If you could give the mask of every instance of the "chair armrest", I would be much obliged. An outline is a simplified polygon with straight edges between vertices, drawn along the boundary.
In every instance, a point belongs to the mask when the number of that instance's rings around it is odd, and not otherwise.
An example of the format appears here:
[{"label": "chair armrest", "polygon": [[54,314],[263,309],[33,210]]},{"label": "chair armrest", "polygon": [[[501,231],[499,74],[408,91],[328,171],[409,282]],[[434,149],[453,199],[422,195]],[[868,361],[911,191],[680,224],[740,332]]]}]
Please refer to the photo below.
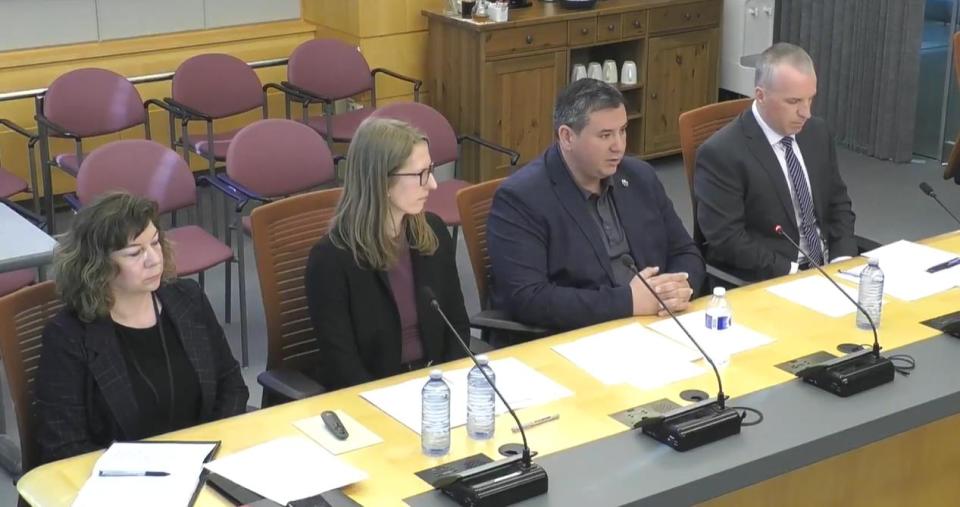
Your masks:
[{"label": "chair armrest", "polygon": [[883,245],[873,240],[858,235],[854,237],[856,241],[858,254],[873,250]]},{"label": "chair armrest", "polygon": [[69,132],[68,130],[51,121],[42,114],[37,114],[35,118],[39,124],[41,124],[46,128],[55,132],[57,135],[79,141],[81,140],[80,136]]},{"label": "chair armrest", "polygon": [[31,145],[32,145],[36,142],[37,136],[32,134],[24,128],[17,124],[7,119],[0,118],[0,124],[5,126],[12,131],[23,136],[27,138]]},{"label": "chair armrest", "polygon": [[292,400],[299,400],[325,393],[326,389],[321,385],[301,372],[289,369],[280,368],[265,371],[259,374],[257,378],[258,383],[265,389],[276,395]]},{"label": "chair armrest", "polygon": [[72,210],[75,212],[79,211],[83,207],[76,193],[69,193],[62,196]]},{"label": "chair armrest", "polygon": [[149,99],[144,102],[144,108],[149,111],[150,106],[156,106],[167,111],[175,116],[184,116],[184,112],[176,107],[171,103],[170,103],[156,99]]},{"label": "chair armrest", "polygon": [[711,277],[724,283],[736,287],[746,286],[750,283],[719,268],[707,263],[706,268],[707,276]]},{"label": "chair armrest", "polygon": [[305,95],[299,91],[283,84],[273,83],[266,83],[262,88],[265,93],[270,89],[275,89],[301,102],[307,102],[312,101],[312,97]]},{"label": "chair armrest", "polygon": [[381,73],[394,78],[413,84],[414,96],[414,101],[419,103],[419,98],[420,90],[423,84],[422,80],[417,79],[397,73],[385,68],[376,68],[371,71],[371,75],[375,78],[376,74]]},{"label": "chair armrest", "polygon": [[273,199],[264,196],[257,192],[243,186],[225,174],[217,174],[216,177],[220,183],[226,185],[232,190],[245,197],[245,200],[254,200],[263,203],[271,202]]},{"label": "chair armrest", "polygon": [[286,81],[282,81],[279,86],[287,89],[296,94],[291,96],[295,101],[302,102],[308,105],[313,102],[320,102],[326,104],[331,104],[333,101],[327,98],[318,96],[302,88],[292,84]]},{"label": "chair armrest", "polygon": [[503,331],[510,333],[514,333],[534,335],[546,335],[551,333],[551,330],[535,326],[530,326],[511,320],[506,312],[498,310],[483,310],[476,314],[470,316],[470,326],[474,328]]},{"label": "chair armrest", "polygon": [[467,135],[458,136],[458,143],[462,143],[464,141],[470,141],[484,147],[504,154],[509,156],[511,166],[515,166],[519,160],[520,154],[515,151],[497,144],[487,141],[474,135],[466,134]]},{"label": "chair armrest", "polygon": [[241,208],[247,202],[248,198],[237,189],[217,178],[212,178],[206,175],[202,175],[197,178],[197,181],[200,186],[209,185],[220,191],[229,198],[237,202],[238,208]]},{"label": "chair armrest", "polygon": [[209,122],[213,122],[213,118],[201,112],[191,108],[168,97],[163,99],[164,102],[176,110],[175,112],[170,109],[164,108],[180,117],[190,120],[201,120]]}]

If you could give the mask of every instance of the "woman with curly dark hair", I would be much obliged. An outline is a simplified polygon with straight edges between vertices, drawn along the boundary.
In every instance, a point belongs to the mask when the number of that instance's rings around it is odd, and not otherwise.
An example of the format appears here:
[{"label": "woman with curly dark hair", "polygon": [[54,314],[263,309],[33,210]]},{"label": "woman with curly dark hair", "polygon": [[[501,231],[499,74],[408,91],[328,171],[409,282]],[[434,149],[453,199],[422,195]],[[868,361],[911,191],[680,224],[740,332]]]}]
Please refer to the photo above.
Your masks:
[{"label": "woman with curly dark hair", "polygon": [[56,283],[66,307],[46,325],[36,385],[38,427],[37,436],[42,462],[62,459],[109,445],[114,440],[136,440],[244,412],[249,393],[210,303],[196,281],[175,278],[174,261],[162,231],[157,227],[157,208],[151,201],[125,193],[110,193],[79,212],[70,231],[62,238],[55,257]]}]

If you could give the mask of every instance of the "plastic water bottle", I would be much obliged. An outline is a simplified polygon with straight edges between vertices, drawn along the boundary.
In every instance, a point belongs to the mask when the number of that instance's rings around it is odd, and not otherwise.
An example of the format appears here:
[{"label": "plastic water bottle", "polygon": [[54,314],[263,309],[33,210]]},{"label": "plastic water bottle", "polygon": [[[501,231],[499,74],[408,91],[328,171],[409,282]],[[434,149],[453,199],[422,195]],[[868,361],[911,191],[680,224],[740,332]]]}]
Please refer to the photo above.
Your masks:
[{"label": "plastic water bottle", "polygon": [[[873,258],[868,260],[868,264],[861,272],[860,276],[858,302],[867,311],[875,326],[880,327],[884,279],[884,274],[879,265],[879,259]],[[867,330],[871,329],[870,323],[864,314],[858,310],[856,316],[856,324],[858,328]]]},{"label": "plastic water bottle", "polygon": [[451,392],[449,387],[443,379],[441,370],[435,369],[430,372],[430,377],[422,390],[422,409],[421,442],[422,452],[428,456],[437,457],[446,455],[450,448],[450,404]]},{"label": "plastic water bottle", "polygon": [[[468,373],[467,412],[467,432],[471,439],[484,440],[493,438],[495,430],[495,393],[493,388],[475,365]],[[477,361],[488,375],[491,381],[495,384],[496,380],[494,372],[489,365],[487,355],[478,355]]]},{"label": "plastic water bottle", "polygon": [[725,287],[714,287],[713,295],[706,311],[705,318],[705,326],[708,331],[708,342],[704,348],[718,368],[726,367],[730,360],[729,350],[724,342],[725,334],[733,325],[732,310],[725,297]]}]

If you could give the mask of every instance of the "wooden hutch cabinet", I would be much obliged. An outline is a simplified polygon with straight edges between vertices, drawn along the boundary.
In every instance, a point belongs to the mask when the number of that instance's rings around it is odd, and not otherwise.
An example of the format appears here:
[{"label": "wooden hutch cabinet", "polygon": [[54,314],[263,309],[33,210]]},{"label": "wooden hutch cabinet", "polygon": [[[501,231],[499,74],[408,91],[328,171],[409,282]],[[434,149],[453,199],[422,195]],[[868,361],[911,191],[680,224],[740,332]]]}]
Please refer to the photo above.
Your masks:
[{"label": "wooden hutch cabinet", "polygon": [[[570,81],[573,65],[616,60],[619,73],[626,59],[637,63],[638,83],[633,86],[618,85],[626,98],[629,123],[627,152],[647,159],[679,152],[678,114],[716,101],[722,0],[600,0],[592,10],[566,10],[556,4],[535,0],[532,7],[511,10],[509,22],[497,23],[466,20],[425,9],[429,24],[428,59],[428,102],[448,118],[458,133],[472,133],[521,152],[521,164],[539,155],[553,141],[552,110],[557,93]],[[511,171],[506,157],[467,144],[462,155],[461,177],[475,182],[506,176]]]}]

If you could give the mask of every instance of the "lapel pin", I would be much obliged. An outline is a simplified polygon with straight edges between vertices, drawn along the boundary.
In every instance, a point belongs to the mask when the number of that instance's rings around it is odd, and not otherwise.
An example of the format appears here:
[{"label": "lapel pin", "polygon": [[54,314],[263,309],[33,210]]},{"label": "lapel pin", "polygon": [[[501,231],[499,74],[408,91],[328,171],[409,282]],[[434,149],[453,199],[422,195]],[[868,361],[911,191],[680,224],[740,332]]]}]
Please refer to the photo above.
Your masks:
[{"label": "lapel pin", "polygon": [[627,187],[629,187],[629,183],[627,179],[626,178],[622,178],[624,179],[621,179],[621,185],[626,188]]}]

